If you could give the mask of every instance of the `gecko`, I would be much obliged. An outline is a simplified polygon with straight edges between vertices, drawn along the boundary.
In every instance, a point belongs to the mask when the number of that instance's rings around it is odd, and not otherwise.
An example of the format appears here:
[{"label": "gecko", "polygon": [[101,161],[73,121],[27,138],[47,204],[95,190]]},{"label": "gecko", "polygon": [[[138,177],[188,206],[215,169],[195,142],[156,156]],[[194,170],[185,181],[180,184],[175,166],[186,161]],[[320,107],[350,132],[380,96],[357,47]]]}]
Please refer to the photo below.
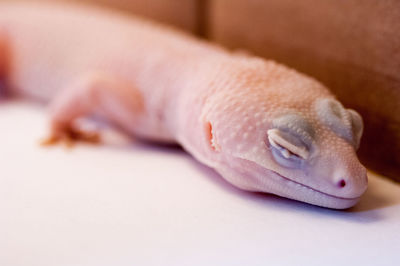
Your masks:
[{"label": "gecko", "polygon": [[0,6],[0,81],[5,84],[7,95],[35,100],[49,106],[49,133],[52,139],[61,140],[78,131],[77,119],[95,114],[135,137],[163,143],[178,143],[197,160],[215,170],[228,182],[242,190],[269,193],[319,206],[336,209],[345,209],[355,205],[367,188],[367,172],[356,155],[363,129],[362,117],[355,111],[345,108],[325,86],[313,78],[275,62],[247,54],[236,53],[168,26],[114,11],[74,4],[22,3],[2,2]]}]

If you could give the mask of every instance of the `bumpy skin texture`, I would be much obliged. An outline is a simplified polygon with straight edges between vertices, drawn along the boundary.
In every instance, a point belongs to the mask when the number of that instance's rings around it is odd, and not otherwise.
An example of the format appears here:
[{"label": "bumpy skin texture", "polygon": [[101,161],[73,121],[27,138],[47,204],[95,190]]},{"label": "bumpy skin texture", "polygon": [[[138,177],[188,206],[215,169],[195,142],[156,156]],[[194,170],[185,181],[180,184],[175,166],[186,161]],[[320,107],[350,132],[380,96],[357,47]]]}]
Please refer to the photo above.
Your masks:
[{"label": "bumpy skin texture", "polygon": [[271,193],[321,206],[340,209],[354,206],[367,187],[366,169],[359,163],[355,152],[362,130],[362,121],[358,114],[343,107],[324,86],[313,79],[273,62],[237,54],[232,54],[219,47],[195,39],[173,30],[135,18],[129,18],[105,11],[74,7],[63,7],[45,4],[38,5],[18,4],[0,4],[0,62],[2,77],[11,93],[51,103],[50,123],[53,136],[60,136],[68,129],[73,128],[75,119],[93,113],[97,113],[134,135],[152,140],[179,143],[198,160],[215,169],[227,180],[242,189]]}]

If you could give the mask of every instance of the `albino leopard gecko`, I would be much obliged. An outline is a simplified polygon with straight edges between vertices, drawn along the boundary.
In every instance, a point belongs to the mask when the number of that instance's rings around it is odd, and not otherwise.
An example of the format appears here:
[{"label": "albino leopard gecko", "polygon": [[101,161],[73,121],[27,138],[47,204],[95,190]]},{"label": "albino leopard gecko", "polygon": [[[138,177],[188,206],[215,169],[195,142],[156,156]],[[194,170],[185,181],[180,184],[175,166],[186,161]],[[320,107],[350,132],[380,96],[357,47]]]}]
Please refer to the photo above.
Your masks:
[{"label": "albino leopard gecko", "polygon": [[279,64],[259,58],[231,53],[217,46],[154,23],[104,10],[85,7],[19,3],[0,3],[0,77],[7,85],[8,93],[51,103],[50,123],[52,138],[61,138],[76,130],[74,122],[77,118],[96,113],[134,135],[143,138],[165,142],[177,142],[197,159],[220,173],[227,181],[244,190],[266,192],[324,207],[341,209],[354,206],[367,187],[366,169],[360,164],[356,154],[363,128],[362,118],[354,111],[344,108],[324,86],[315,80]]}]

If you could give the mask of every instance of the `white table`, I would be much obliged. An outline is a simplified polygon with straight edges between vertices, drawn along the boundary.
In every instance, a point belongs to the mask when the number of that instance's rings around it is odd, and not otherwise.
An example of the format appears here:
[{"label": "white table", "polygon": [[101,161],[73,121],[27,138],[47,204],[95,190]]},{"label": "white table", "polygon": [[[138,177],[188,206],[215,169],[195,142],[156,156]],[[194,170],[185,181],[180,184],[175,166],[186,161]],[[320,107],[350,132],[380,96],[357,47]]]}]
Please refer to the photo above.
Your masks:
[{"label": "white table", "polygon": [[106,144],[102,146],[90,146],[80,145],[71,150],[62,147],[40,148],[37,141],[46,133],[46,109],[22,102],[0,102],[0,266],[95,265],[328,265],[400,265],[400,184],[370,173],[370,183],[369,188],[362,200],[355,208],[347,211],[338,211],[321,208],[273,196],[240,191],[227,183],[213,171],[201,165],[186,153],[178,149],[135,143],[111,131],[106,131]]}]

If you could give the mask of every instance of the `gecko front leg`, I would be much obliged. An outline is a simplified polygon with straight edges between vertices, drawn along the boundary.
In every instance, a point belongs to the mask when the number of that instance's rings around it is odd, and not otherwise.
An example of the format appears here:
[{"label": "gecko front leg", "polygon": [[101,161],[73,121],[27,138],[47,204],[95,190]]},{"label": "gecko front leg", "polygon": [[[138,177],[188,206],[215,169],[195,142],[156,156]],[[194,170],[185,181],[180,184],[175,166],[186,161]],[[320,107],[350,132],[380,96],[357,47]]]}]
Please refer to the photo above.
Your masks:
[{"label": "gecko front leg", "polygon": [[97,140],[97,135],[82,131],[74,123],[76,119],[90,115],[95,113],[99,114],[104,118],[122,128],[126,129],[135,124],[139,114],[144,111],[143,99],[140,91],[127,81],[113,75],[101,72],[92,72],[81,77],[67,86],[56,97],[50,105],[50,137],[42,143],[49,144],[64,140],[69,142],[72,140],[80,140],[92,142]]}]

